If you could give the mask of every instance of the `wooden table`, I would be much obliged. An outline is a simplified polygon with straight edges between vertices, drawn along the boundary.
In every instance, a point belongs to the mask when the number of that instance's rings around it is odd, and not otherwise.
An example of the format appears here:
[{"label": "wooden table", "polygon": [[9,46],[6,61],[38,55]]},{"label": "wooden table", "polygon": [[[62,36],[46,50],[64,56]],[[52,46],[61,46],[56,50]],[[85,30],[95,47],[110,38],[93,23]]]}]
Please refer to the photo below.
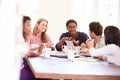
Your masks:
[{"label": "wooden table", "polygon": [[40,57],[28,58],[27,59],[28,63],[33,73],[36,78],[42,78],[59,79],[69,79],[86,80],[120,80],[120,67],[113,64],[110,64],[104,61],[98,61],[96,64],[96,62],[91,63],[87,62],[87,63],[83,61],[79,62],[75,62],[71,61],[66,58],[59,58],[55,57],[45,58],[42,56],[38,56]]}]

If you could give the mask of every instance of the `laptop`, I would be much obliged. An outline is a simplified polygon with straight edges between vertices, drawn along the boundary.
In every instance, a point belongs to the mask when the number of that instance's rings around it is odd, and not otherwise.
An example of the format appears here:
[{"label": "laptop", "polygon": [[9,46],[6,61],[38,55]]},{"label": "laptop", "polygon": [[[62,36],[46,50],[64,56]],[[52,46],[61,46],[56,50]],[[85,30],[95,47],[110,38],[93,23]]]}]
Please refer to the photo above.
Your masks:
[{"label": "laptop", "polygon": [[73,50],[75,50],[75,47],[72,41],[65,41],[67,45],[68,49]]},{"label": "laptop", "polygon": [[90,55],[81,53],[79,51],[80,47],[80,45],[76,51],[76,49],[72,41],[65,41],[67,45],[68,49],[73,50],[75,50],[78,55],[78,52],[80,56],[92,57]]}]

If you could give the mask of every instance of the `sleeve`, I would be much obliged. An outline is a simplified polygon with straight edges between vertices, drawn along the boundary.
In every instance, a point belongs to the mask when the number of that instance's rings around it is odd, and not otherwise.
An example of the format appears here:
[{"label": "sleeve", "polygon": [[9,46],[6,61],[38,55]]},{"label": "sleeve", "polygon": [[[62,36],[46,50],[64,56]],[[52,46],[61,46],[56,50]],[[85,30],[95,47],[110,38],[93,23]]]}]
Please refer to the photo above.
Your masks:
[{"label": "sleeve", "polygon": [[59,39],[59,42],[64,36],[65,38],[65,33],[62,33]]},{"label": "sleeve", "polygon": [[103,55],[107,57],[107,61],[111,63],[113,63],[120,66],[120,58],[119,60],[120,56],[120,53],[119,55],[120,51],[120,48],[117,46],[113,44],[109,45],[108,45],[102,48],[97,49],[93,48],[90,49],[90,53],[92,56]]},{"label": "sleeve", "polygon": [[113,53],[113,47],[115,46],[109,45],[106,46],[101,48],[96,49],[92,47],[92,49],[91,47],[89,51],[90,55],[94,56],[105,55],[105,56]]},{"label": "sleeve", "polygon": [[[55,47],[57,51],[61,51],[62,49],[57,46],[57,45],[56,43]],[[65,33],[62,33],[59,39],[59,42],[64,36],[65,38]]]},{"label": "sleeve", "polygon": [[87,34],[82,32],[81,34],[80,32],[79,39],[79,45],[82,45],[80,44],[85,43],[88,38],[89,38]]},{"label": "sleeve", "polygon": [[90,48],[89,52],[91,56],[95,56],[104,55],[102,51],[101,52],[102,49],[101,48],[97,49],[96,50],[93,46],[92,48]]},{"label": "sleeve", "polygon": [[89,38],[87,34],[85,33],[83,33],[83,40],[85,43],[88,38]]}]

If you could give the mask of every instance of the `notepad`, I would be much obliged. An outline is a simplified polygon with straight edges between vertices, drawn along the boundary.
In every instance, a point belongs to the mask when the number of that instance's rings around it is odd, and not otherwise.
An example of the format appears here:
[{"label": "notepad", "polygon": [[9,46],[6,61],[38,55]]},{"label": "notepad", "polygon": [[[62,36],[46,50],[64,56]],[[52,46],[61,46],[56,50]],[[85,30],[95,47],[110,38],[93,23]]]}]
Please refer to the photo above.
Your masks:
[{"label": "notepad", "polygon": [[74,59],[74,62],[80,64],[99,64],[98,60],[96,59],[84,58],[78,58]]}]

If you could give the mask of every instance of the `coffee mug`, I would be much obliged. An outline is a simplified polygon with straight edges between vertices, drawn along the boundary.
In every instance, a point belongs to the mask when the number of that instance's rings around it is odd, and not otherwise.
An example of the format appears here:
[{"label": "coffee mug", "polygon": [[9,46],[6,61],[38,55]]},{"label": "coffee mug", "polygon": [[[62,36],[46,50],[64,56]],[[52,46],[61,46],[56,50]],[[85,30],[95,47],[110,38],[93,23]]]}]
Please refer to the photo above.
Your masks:
[{"label": "coffee mug", "polygon": [[44,47],[43,52],[45,58],[49,58],[51,53],[51,48],[45,48]]},{"label": "coffee mug", "polygon": [[73,61],[74,59],[75,54],[75,50],[67,50],[66,53],[67,53],[67,57],[68,59]]}]

